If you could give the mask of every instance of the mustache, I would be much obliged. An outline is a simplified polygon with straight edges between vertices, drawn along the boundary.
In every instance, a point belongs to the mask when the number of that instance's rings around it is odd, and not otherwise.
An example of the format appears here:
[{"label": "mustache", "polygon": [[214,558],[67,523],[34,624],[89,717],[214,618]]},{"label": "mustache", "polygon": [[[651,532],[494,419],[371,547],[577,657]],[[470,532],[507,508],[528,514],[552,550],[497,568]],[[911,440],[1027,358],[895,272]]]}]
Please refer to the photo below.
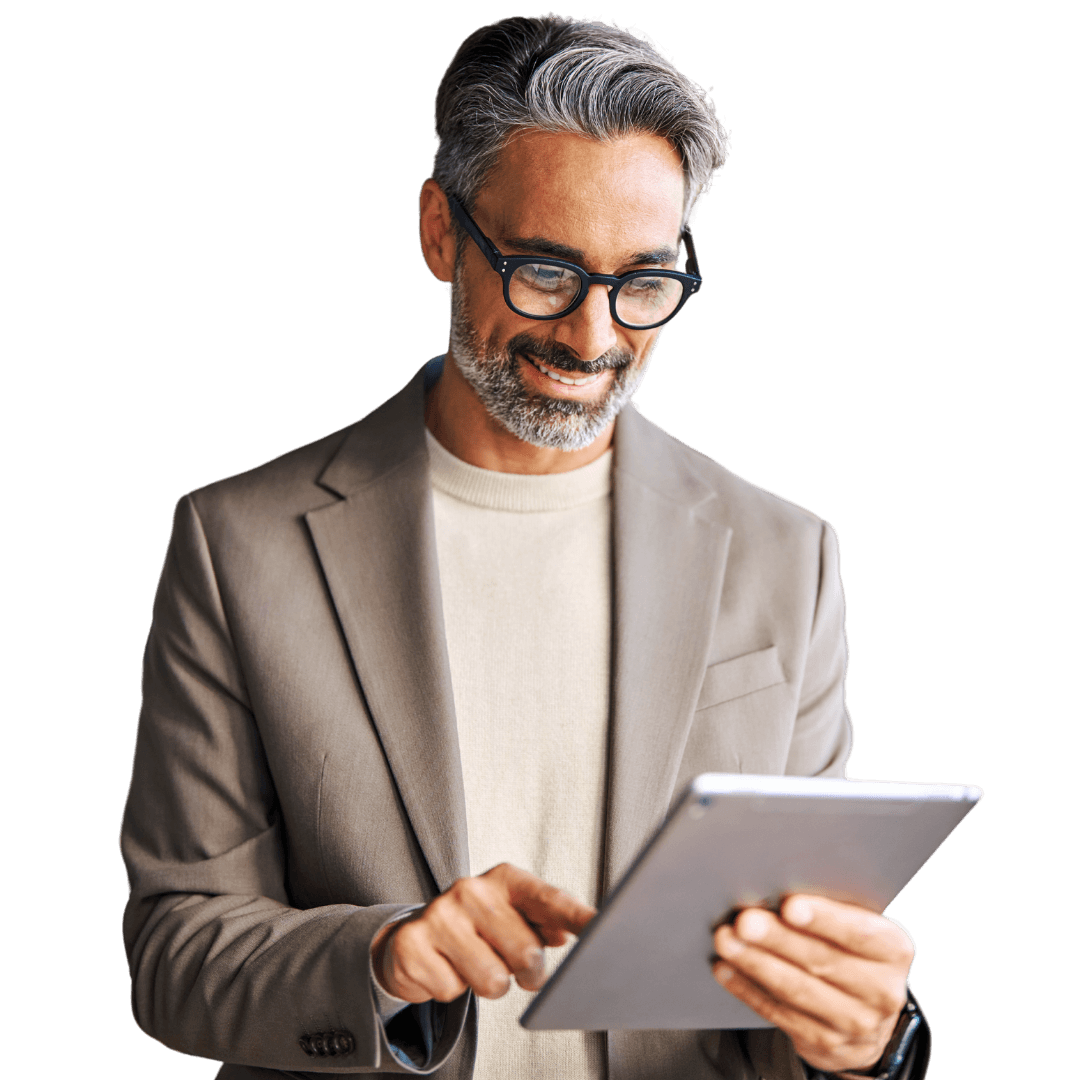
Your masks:
[{"label": "mustache", "polygon": [[505,353],[511,357],[520,352],[526,353],[551,369],[584,376],[596,374],[609,369],[618,371],[629,366],[634,360],[633,354],[627,349],[612,348],[593,361],[584,362],[577,359],[571,351],[557,342],[542,341],[527,333],[521,333],[508,340]]}]

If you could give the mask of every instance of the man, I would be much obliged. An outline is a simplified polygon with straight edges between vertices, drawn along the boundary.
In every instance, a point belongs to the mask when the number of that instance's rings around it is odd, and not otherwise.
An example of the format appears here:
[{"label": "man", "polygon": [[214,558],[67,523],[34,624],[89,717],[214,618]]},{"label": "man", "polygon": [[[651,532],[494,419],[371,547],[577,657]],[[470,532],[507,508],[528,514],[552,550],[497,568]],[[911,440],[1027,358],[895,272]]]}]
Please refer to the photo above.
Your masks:
[{"label": "man", "polygon": [[754,489],[667,437],[626,407],[663,325],[701,284],[685,217],[723,155],[723,135],[701,93],[645,44],[609,27],[550,18],[504,20],[465,41],[439,88],[437,168],[421,192],[421,244],[431,272],[454,285],[450,350],[354,427],[180,501],[147,649],[145,701],[123,843],[133,887],[125,922],[138,1022],[172,1047],[225,1061],[220,1078],[363,1072],[432,1072],[441,1077],[788,1077],[888,1067],[887,1045],[904,1029],[910,942],[881,916],[817,898],[790,897],[778,915],[751,909],[716,934],[715,977],[777,1027],[753,1032],[526,1033],[516,1025],[525,992],[543,981],[543,953],[581,930],[687,778],[703,770],[841,774],[850,739],[843,701],[843,616],[834,537],[821,520]]}]

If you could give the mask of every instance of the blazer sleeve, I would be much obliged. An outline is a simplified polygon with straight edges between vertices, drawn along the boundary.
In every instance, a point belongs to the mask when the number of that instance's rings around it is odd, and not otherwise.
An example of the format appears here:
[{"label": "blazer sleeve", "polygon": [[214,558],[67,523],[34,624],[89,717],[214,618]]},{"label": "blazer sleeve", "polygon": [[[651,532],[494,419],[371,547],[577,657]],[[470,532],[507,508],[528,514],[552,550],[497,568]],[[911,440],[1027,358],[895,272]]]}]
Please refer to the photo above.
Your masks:
[{"label": "blazer sleeve", "polygon": [[844,628],[845,606],[839,571],[838,546],[834,530],[824,521],[821,527],[820,554],[816,601],[799,696],[798,708],[785,769],[787,775],[843,776],[852,741],[851,726],[844,698],[844,683],[847,661],[847,652]]},{"label": "blazer sleeve", "polygon": [[[845,612],[839,569],[837,539],[831,527],[823,522],[818,594],[795,730],[786,770],[787,774],[843,776],[851,745],[851,726],[844,699],[844,682],[847,658],[844,628]],[[794,1064],[794,1052],[788,1039],[769,1039],[774,1032],[757,1031],[747,1033],[751,1059],[763,1075],[797,1069],[796,1075],[827,1080],[832,1074],[821,1073],[802,1062]],[[922,1080],[926,1073],[930,1047],[930,1030],[924,1016],[897,1080]]]},{"label": "blazer sleeve", "polygon": [[468,996],[442,1009],[434,1026],[430,1014],[416,1009],[415,1038],[409,1036],[409,1015],[394,1019],[396,1053],[378,1017],[369,976],[369,946],[375,933],[408,905],[292,907],[287,892],[283,826],[276,793],[217,586],[210,550],[194,503],[189,496],[180,502],[156,601],[145,658],[144,698],[121,844],[132,890],[123,921],[135,1018],[145,1031],[176,1050],[236,1064],[303,1072],[431,1072],[445,1062],[462,1030]]}]

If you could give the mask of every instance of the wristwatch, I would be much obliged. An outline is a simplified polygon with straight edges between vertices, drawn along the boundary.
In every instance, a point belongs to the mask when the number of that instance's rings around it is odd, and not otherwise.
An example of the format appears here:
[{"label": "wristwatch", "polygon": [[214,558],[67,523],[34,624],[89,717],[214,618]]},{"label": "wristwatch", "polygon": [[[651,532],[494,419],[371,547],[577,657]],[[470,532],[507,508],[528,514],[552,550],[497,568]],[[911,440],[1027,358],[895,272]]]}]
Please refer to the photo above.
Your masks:
[{"label": "wristwatch", "polygon": [[[909,991],[906,1003],[883,1055],[871,1070],[827,1073],[807,1068],[808,1080],[903,1080],[918,1080],[924,1073],[929,1054],[929,1030],[917,1003]],[[915,1064],[912,1059],[918,1052],[922,1067],[918,1074],[910,1066]],[[925,1043],[925,1050],[920,1051],[917,1043]]]}]

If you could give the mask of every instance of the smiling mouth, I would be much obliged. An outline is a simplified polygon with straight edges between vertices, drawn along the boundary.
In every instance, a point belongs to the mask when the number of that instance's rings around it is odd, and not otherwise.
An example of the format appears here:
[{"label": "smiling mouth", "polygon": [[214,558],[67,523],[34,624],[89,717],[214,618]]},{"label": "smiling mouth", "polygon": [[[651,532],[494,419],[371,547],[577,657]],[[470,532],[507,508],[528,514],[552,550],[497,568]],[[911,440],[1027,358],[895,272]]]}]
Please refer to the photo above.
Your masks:
[{"label": "smiling mouth", "polygon": [[577,378],[573,378],[568,375],[547,367],[523,351],[521,355],[535,368],[552,381],[571,386],[585,386],[595,383],[605,373],[603,371]]}]

